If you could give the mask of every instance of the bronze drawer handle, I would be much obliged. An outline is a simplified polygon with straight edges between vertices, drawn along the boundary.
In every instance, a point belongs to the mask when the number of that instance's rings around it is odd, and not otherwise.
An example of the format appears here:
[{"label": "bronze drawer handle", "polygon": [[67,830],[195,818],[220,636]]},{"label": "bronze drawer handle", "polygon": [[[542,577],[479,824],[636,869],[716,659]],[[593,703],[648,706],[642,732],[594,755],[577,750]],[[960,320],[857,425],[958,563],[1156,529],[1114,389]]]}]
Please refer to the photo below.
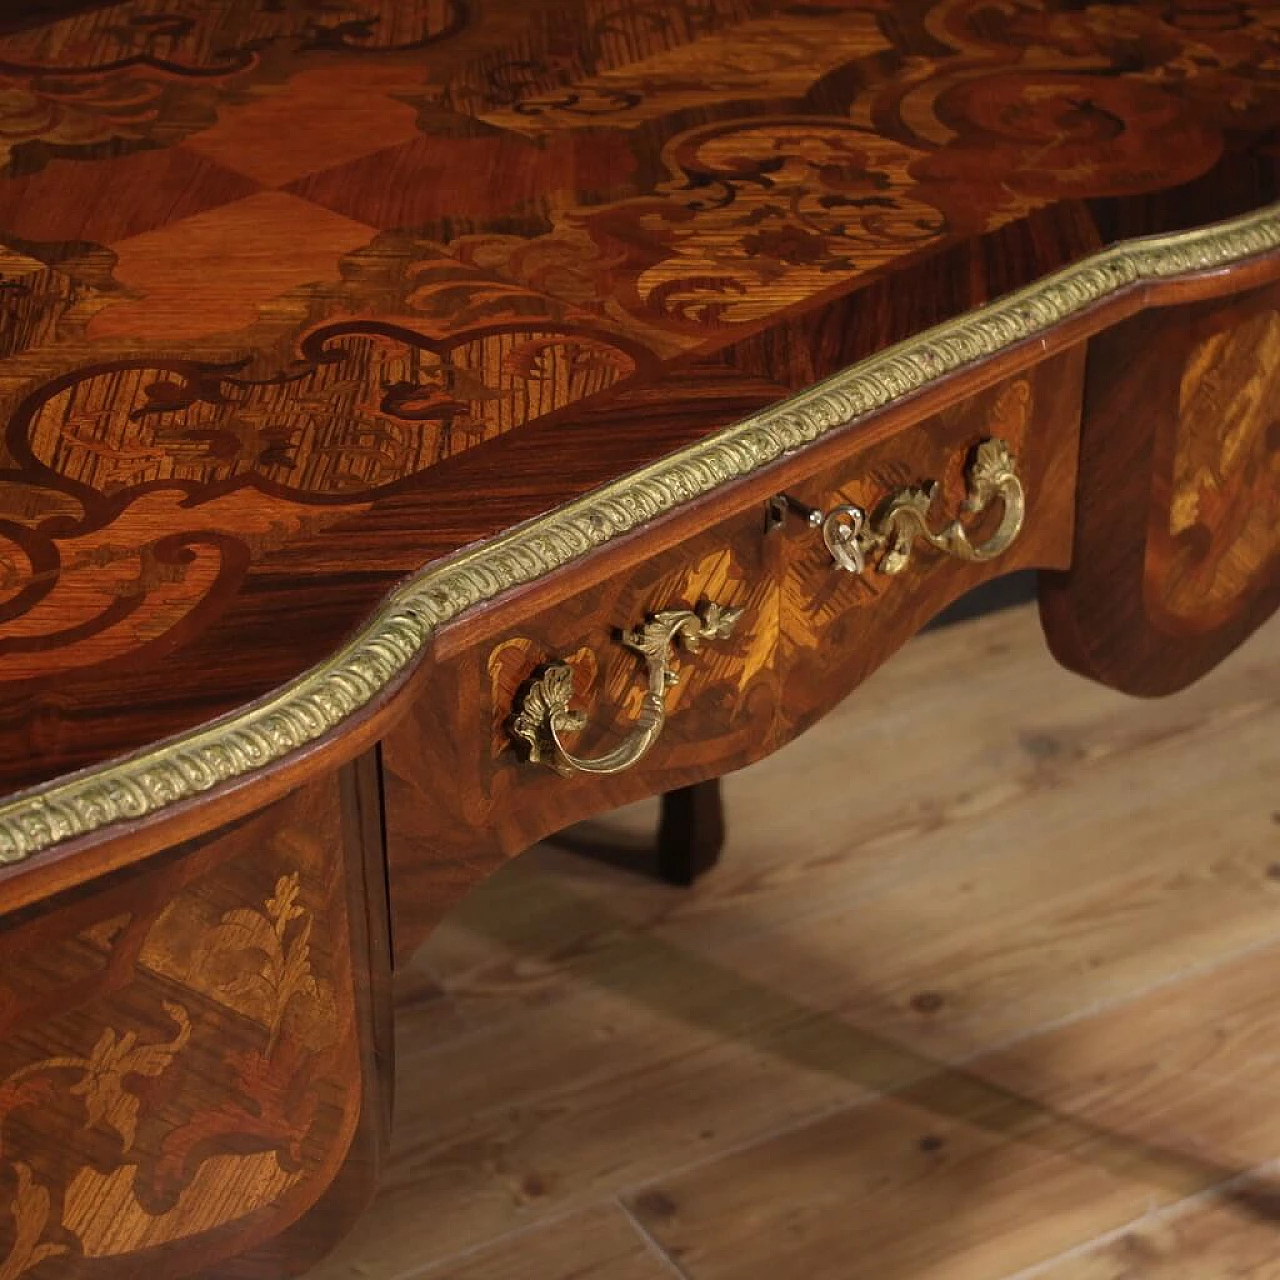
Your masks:
[{"label": "bronze drawer handle", "polygon": [[821,525],[824,542],[840,569],[861,575],[872,557],[878,555],[877,571],[894,575],[906,570],[916,538],[921,538],[940,551],[964,561],[987,561],[1003,553],[1018,537],[1025,519],[1025,492],[1016,471],[1016,462],[1006,442],[992,437],[979,444],[967,471],[967,495],[961,506],[961,514],[980,514],[996,499],[1003,505],[1001,522],[986,541],[973,545],[960,519],[953,520],[936,532],[929,528],[928,515],[937,490],[935,481],[920,487],[908,487],[891,494],[872,517],[855,504],[838,507],[826,514]]},{"label": "bronze drawer handle", "polygon": [[566,776],[573,773],[610,774],[621,772],[638,762],[656,742],[666,722],[666,691],[680,681],[671,664],[673,646],[679,640],[689,652],[698,652],[702,642],[729,638],[743,610],[707,603],[694,611],[683,609],[662,611],[649,618],[643,626],[623,633],[622,642],[645,659],[649,683],[634,728],[620,744],[597,758],[576,757],[564,744],[560,735],[580,731],[586,724],[586,715],[569,707],[573,692],[572,668],[563,663],[553,663],[530,685],[511,724],[512,735],[527,745],[529,761],[549,765]]}]

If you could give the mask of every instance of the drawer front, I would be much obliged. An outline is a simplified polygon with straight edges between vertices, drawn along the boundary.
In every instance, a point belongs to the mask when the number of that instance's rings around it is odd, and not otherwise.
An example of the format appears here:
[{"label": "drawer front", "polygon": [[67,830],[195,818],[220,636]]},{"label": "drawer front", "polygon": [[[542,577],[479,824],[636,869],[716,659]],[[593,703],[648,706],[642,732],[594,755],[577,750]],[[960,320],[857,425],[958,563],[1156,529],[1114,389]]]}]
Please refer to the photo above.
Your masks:
[{"label": "drawer front", "polygon": [[[496,640],[484,651],[481,700],[490,735],[483,776],[492,795],[506,804],[578,808],[602,790],[625,796],[683,784],[710,770],[735,768],[751,756],[752,739],[772,718],[777,686],[776,651],[780,548],[766,536],[765,509],[757,505],[673,551],[667,552],[602,587],[571,599]],[[552,741],[551,684],[556,671],[563,672],[560,695],[583,723],[560,735],[562,749]],[[656,732],[642,733],[654,711],[662,722]]]},{"label": "drawer front", "polygon": [[[975,447],[992,438],[1007,444],[1025,501],[1025,520],[1010,545],[993,558],[973,563],[918,542],[904,571],[885,575],[874,555],[861,575],[844,571],[833,558],[819,529],[792,514],[779,521],[760,498],[701,533],[467,647],[434,669],[422,700],[384,741],[388,842],[395,909],[412,920],[399,928],[398,949],[405,954],[449,900],[448,878],[472,883],[478,858],[497,863],[546,835],[593,814],[736,769],[771,752],[832,706],[945,604],[982,580],[1025,566],[1063,566],[1069,557],[1082,357],[1073,350],[882,438],[875,428],[838,463],[787,489],[795,508],[807,505],[821,512],[856,503],[873,519],[900,490],[938,481],[924,527],[943,527],[961,509]],[[679,619],[643,654],[625,638],[649,620],[674,610]],[[965,518],[979,547],[1002,525],[1003,502]],[[562,712],[558,747],[547,732],[553,706]],[[710,634],[693,648],[679,634],[702,629]],[[717,629],[710,605],[733,623]]]},{"label": "drawer front", "polygon": [[[586,816],[741,767],[761,754],[760,735],[774,722],[778,685],[776,665],[782,543],[767,535],[764,503],[756,503],[689,540],[487,638],[433,669],[426,694],[383,743],[389,857],[397,910],[420,896],[405,886],[453,859],[460,866],[477,856],[506,856]],[[572,754],[590,761],[631,741],[644,714],[652,664],[622,641],[624,634],[664,611],[690,611],[713,604],[736,617],[731,633],[699,641],[695,652],[677,636],[658,653],[678,680],[664,689],[662,731],[638,760],[612,773],[590,773],[570,768],[547,743],[540,764],[532,761],[531,742],[517,732],[517,721],[549,667],[568,669],[567,704],[585,718],[582,729],[563,735]],[[421,896],[438,896],[438,885]]]},{"label": "drawer front", "polygon": [[[870,551],[860,574],[839,570],[819,530],[793,531],[786,540],[780,609],[780,737],[791,737],[831,707],[954,599],[985,581],[1020,569],[1065,567],[1070,562],[1084,357],[1083,346],[1068,350],[858,452],[791,491],[805,507],[824,513],[851,506],[867,513],[868,525],[886,529],[885,512],[908,491],[932,484],[937,487],[922,524],[935,534],[958,517],[968,532],[959,549],[938,550],[922,536],[909,537],[911,520],[897,521],[909,552],[904,568],[887,563],[884,549]],[[980,512],[966,512],[979,448],[987,441],[1006,444],[1023,506],[1022,525],[1004,548],[982,559],[1001,543],[1005,501],[993,494]]]}]

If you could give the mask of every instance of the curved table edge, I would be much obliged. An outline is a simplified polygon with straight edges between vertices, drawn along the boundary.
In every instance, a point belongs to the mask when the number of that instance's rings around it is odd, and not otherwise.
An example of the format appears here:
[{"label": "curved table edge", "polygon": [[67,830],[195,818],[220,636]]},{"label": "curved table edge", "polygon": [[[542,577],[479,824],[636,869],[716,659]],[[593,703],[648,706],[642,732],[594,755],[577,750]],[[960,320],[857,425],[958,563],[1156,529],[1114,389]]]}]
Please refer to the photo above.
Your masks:
[{"label": "curved table edge", "polygon": [[[1047,277],[864,359],[791,398],[497,537],[422,568],[396,588],[341,649],[262,700],[130,755],[21,791],[0,802],[0,868],[13,869],[35,857],[110,838],[121,828],[249,784],[362,720],[413,673],[437,628],[515,588],[527,586],[658,519],[766,468],[791,453],[926,390],[958,372],[1037,338],[1138,287],[1203,277],[1280,250],[1280,203],[1234,219],[1187,231],[1120,242]],[[354,742],[343,756],[355,755],[363,744]]]}]

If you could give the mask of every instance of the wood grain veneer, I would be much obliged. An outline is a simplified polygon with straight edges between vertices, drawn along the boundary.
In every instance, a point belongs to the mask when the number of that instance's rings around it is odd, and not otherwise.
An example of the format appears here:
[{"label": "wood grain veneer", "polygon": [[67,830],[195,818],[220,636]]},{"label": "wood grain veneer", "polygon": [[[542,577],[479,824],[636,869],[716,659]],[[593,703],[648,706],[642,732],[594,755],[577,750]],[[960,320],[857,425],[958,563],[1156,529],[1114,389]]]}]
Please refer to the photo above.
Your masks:
[{"label": "wood grain veneer", "polygon": [[[1280,348],[1274,13],[1269,6],[992,6],[984,0],[790,4],[779,0],[423,0],[288,4],[116,1],[11,9],[0,28],[0,925],[14,948],[13,1020],[0,1038],[0,1275],[38,1279],[289,1275],[323,1254],[372,1192],[395,1085],[387,978],[448,908],[500,863],[565,823],[656,791],[694,787],[777,748],[829,710],[950,600],[994,574],[1041,568],[1049,643],[1067,664],[1136,693],[1175,689],[1212,666],[1275,609],[1280,589],[1280,445],[1268,407]],[[613,777],[559,777],[512,750],[509,718],[542,662],[567,657],[590,715],[581,750],[615,742],[638,707],[638,665],[616,640],[649,612],[708,599],[744,608],[737,632],[681,666],[661,741],[636,769]],[[808,525],[767,526],[766,501],[782,490],[820,510],[938,482],[929,520],[961,511],[966,462],[992,436],[1010,445],[1027,497],[1025,528],[997,560],[971,564],[922,547],[901,577],[842,575]]]},{"label": "wood grain veneer", "polygon": [[[755,500],[724,522],[588,592],[564,599],[513,630],[497,629],[483,642],[440,665],[439,676],[384,739],[389,821],[388,842],[396,952],[404,960],[482,866],[492,866],[556,830],[597,812],[725,773],[775,750],[829,709],[953,598],[987,578],[1021,567],[1065,567],[1070,561],[1083,348],[1075,348],[858,453],[795,490],[800,498],[823,510],[853,500],[872,509],[896,483],[938,477],[944,483],[941,504],[955,510],[963,497],[962,466],[973,445],[991,433],[1007,438],[1019,455],[1029,509],[1027,535],[995,563],[966,565],[928,554],[909,581],[864,580],[835,570],[818,531],[796,522],[769,533],[765,503]],[[574,667],[578,701],[591,715],[576,749],[594,755],[620,736],[637,712],[644,669],[616,636],[661,608],[694,606],[705,600],[744,611],[732,638],[680,660],[681,681],[668,700],[669,721],[658,748],[635,768],[614,777],[561,777],[523,762],[508,728],[522,689],[543,663],[564,658]]]},{"label": "wood grain veneer", "polygon": [[[9,620],[0,644],[0,782],[10,790],[96,764],[246,705],[333,652],[395,582],[429,562],[652,461],[901,338],[1095,250],[1119,234],[1175,229],[1264,204],[1276,189],[1267,154],[1251,146],[1271,125],[1269,89],[1247,56],[1220,73],[1178,50],[1269,46],[1266,26],[1169,22],[1145,11],[1028,12],[990,27],[974,0],[885,14],[836,6],[795,13],[763,0],[725,0],[689,16],[680,6],[608,6],[598,16],[521,3],[473,11],[452,0],[324,12],[265,11],[231,0],[152,22],[139,0],[125,0],[4,35],[0,66],[14,86],[0,199],[7,322],[0,409],[8,424]],[[933,123],[906,108],[928,93]]]}]

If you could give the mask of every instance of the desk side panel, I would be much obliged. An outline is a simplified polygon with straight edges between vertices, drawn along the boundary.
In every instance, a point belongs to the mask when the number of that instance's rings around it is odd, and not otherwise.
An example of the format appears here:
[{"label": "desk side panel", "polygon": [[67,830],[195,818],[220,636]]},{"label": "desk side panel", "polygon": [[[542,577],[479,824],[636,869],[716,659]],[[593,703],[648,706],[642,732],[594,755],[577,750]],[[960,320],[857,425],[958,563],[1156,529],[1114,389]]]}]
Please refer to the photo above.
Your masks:
[{"label": "desk side panel", "polygon": [[1150,696],[1174,692],[1204,675],[1280,607],[1280,287],[1272,285],[1230,297],[1146,312],[1092,339],[1089,345],[1075,537],[1070,570],[1043,577],[1041,612],[1051,649],[1065,666],[1129,693]]},{"label": "desk side panel", "polygon": [[[0,1273],[11,1280],[119,1280],[144,1274],[156,1280],[202,1273],[219,1277],[284,1276],[312,1263],[352,1219],[371,1191],[375,1150],[382,1125],[376,1104],[368,940],[355,844],[362,830],[354,771],[319,779],[210,837],[176,848],[139,870],[6,918],[0,936]],[[291,1236],[285,1249],[268,1243],[284,1231]]]}]

